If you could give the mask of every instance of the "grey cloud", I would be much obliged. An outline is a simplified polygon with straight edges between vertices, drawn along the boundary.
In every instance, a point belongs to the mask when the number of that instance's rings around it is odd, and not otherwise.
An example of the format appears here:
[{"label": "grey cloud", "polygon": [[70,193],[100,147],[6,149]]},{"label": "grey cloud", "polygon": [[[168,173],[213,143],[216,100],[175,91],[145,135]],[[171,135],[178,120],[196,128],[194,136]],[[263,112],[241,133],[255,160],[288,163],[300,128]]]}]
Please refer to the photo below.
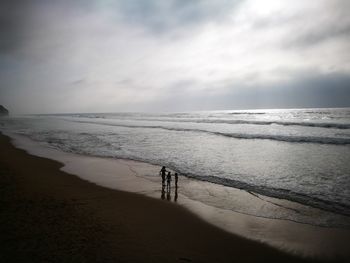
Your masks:
[{"label": "grey cloud", "polygon": [[204,0],[200,1],[194,0],[171,0],[167,1],[159,0],[142,1],[136,0],[123,0],[116,2],[115,6],[121,14],[124,20],[128,23],[135,23],[145,27],[151,31],[157,33],[163,33],[178,27],[192,26],[207,21],[217,21],[232,13],[237,6],[245,0],[226,0],[210,1]]},{"label": "grey cloud", "polygon": [[266,30],[266,29],[279,27],[287,25],[290,23],[296,23],[294,22],[302,18],[302,16],[296,14],[290,15],[275,14],[274,16],[255,18],[252,22],[251,26],[253,30]]},{"label": "grey cloud", "polygon": [[[264,108],[295,108],[318,107],[350,107],[350,75],[339,73],[322,74],[315,72],[309,74],[301,73],[295,74],[293,80],[281,82],[273,84],[262,84],[248,85],[244,82],[226,83],[226,91],[218,93],[210,89],[193,91],[187,87],[199,84],[192,80],[185,79],[176,83],[172,83],[164,87],[164,92],[152,101],[128,101],[123,104],[115,105],[110,99],[106,102],[96,101],[97,106],[88,109],[92,111],[181,111],[197,110],[220,109],[241,109]],[[53,113],[58,112],[71,112],[87,110],[86,105],[82,102],[77,106],[76,101],[69,98],[75,98],[74,93],[80,94],[78,98],[86,97],[80,88],[74,92],[68,86],[66,92],[58,92],[58,88],[53,94],[50,90],[44,91],[7,90],[10,94],[4,93],[5,97],[10,97],[6,100],[8,108],[24,113],[32,112],[40,113],[49,112]]]},{"label": "grey cloud", "polygon": [[85,81],[86,83],[86,79],[84,78],[79,78],[81,79],[77,79],[70,82],[72,85],[79,85],[84,83]]},{"label": "grey cloud", "polygon": [[15,1],[0,1],[0,53],[5,53],[10,51],[19,47],[22,42],[23,34],[25,33],[22,25],[25,24],[25,19],[26,21],[27,15],[25,9],[27,9],[27,4],[23,1],[19,1],[13,0]]},{"label": "grey cloud", "polygon": [[81,14],[97,14],[100,12],[109,11],[115,18],[115,23],[121,22],[145,28],[153,33],[164,33],[176,28],[197,25],[206,21],[219,20],[232,12],[236,6],[245,0],[224,0],[212,1],[204,0],[200,1],[194,0],[171,0],[167,1],[159,0],[148,0],[150,1],[136,0],[103,1],[93,0],[82,0],[72,1],[66,0],[56,1],[34,0],[4,0],[0,2],[0,53],[6,53],[17,52],[31,40],[36,37],[33,33],[43,27],[47,21],[41,21],[40,17],[44,16],[48,17],[52,16],[56,23],[63,25],[66,23],[65,17],[74,17],[78,18]]},{"label": "grey cloud", "polygon": [[170,85],[168,88],[169,89],[173,92],[183,92],[198,85],[198,84],[195,79],[180,79],[175,82],[171,84]]},{"label": "grey cloud", "polygon": [[291,40],[291,41],[287,44],[292,46],[303,47],[315,45],[323,42],[329,40],[337,38],[350,38],[350,20],[349,23],[345,24],[329,24],[325,27],[320,27],[309,30],[296,37],[296,38]]},{"label": "grey cloud", "polygon": [[[57,13],[74,16],[78,16],[80,12],[91,12],[93,8],[92,0],[88,1],[79,0],[75,1],[64,0],[58,1],[32,0],[2,0],[0,3],[0,54],[17,52],[29,42],[36,37],[35,32],[46,25],[49,21],[42,21],[39,19],[43,16],[55,15]],[[54,21],[63,24],[65,23],[65,18],[61,16],[61,21]]]},{"label": "grey cloud", "polygon": [[[202,92],[198,92],[195,94],[184,93],[166,98],[156,103],[159,107],[155,110],[163,110],[164,108],[170,110],[194,110],[217,109],[243,109],[266,108],[288,108],[331,107],[350,107],[350,75],[341,73],[323,74],[314,72],[307,75],[301,72],[299,76],[295,74],[295,79],[291,81],[281,82],[271,85],[264,84],[248,86],[244,83],[238,83],[232,84],[227,87],[227,92],[217,94]],[[181,109],[177,108],[179,104],[183,107]]]},{"label": "grey cloud", "polygon": [[338,73],[326,74],[318,74],[316,73],[308,75],[303,73],[298,76],[295,76],[293,81],[283,82],[272,85],[264,85],[242,89],[238,94],[234,93],[227,97],[233,99],[236,105],[240,107],[280,108],[287,107],[300,108],[307,107],[345,107],[350,106],[350,75]]},{"label": "grey cloud", "polygon": [[321,1],[317,9],[311,8],[302,8],[296,12],[291,12],[277,13],[272,16],[256,18],[251,25],[253,30],[259,30],[278,29],[287,30],[290,34],[285,37],[283,46],[289,48],[301,48],[310,47],[333,39],[350,38],[350,20],[348,15],[348,11],[350,8],[350,1],[344,0],[335,0],[333,1]]},{"label": "grey cloud", "polygon": [[[296,107],[321,107],[350,106],[350,75],[344,73],[322,74],[315,72],[304,72],[305,68],[347,70],[349,64],[346,58],[339,63],[331,57],[320,64],[312,55],[309,63],[304,63],[304,59],[274,58],[275,51],[288,55],[289,50],[281,50],[280,41],[300,52],[307,47],[335,38],[337,44],[342,45],[350,33],[350,21],[343,15],[347,10],[341,1],[333,1],[339,4],[328,11],[326,18],[295,16],[277,16],[255,21],[251,30],[242,35],[249,40],[240,42],[239,37],[218,39],[216,34],[229,34],[232,26],[239,28],[234,22],[219,24],[235,12],[242,1],[146,0],[99,1],[95,0],[59,1],[35,0],[0,1],[0,75],[2,82],[0,89],[0,97],[9,108],[21,112],[97,111],[136,110],[177,110]],[[228,42],[232,41],[232,49],[245,51],[248,41],[256,39],[253,34],[265,36],[265,29],[282,29],[282,38],[272,36],[266,46],[271,49],[271,60],[276,59],[273,64],[288,67],[294,67],[302,71],[297,74],[281,70],[270,74],[259,59],[259,55],[269,54],[264,47],[263,53],[258,49],[247,49],[257,60],[252,59],[252,68],[245,69],[246,65],[242,64],[242,74],[238,65],[251,57],[237,53],[237,60],[230,63],[225,60],[216,60],[216,55],[205,57],[204,52],[191,52],[193,59],[183,50],[196,51],[197,45],[191,46],[196,40],[192,35],[191,28],[215,21],[213,39],[213,53],[230,51]],[[176,40],[165,33],[174,31],[185,32],[187,38]],[[272,85],[266,84],[269,76],[276,76],[287,81]],[[210,72],[229,71],[233,74],[210,74]],[[315,49],[316,56],[322,57],[323,49]],[[172,41],[153,41],[162,36]],[[138,27],[148,30],[147,34],[139,33]],[[198,40],[198,49],[208,47]],[[337,48],[329,47],[328,51],[335,54]],[[347,54],[336,54],[335,56],[347,56]],[[162,74],[158,79],[157,71]]]}]

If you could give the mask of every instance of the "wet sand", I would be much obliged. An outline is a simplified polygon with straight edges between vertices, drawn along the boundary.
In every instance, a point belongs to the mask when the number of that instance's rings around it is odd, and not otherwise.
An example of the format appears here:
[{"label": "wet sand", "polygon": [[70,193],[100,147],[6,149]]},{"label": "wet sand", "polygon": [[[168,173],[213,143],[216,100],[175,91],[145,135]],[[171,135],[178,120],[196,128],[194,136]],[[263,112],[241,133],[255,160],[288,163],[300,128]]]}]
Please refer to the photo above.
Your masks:
[{"label": "wet sand", "polygon": [[348,247],[350,240],[350,218],[301,204],[281,199],[273,198],[252,193],[246,191],[180,176],[179,189],[172,187],[169,193],[163,191],[158,173],[160,169],[158,165],[122,159],[95,157],[63,152],[31,140],[27,137],[9,133],[13,143],[18,149],[23,149],[31,155],[48,158],[63,164],[60,170],[73,174],[86,181],[111,189],[140,194],[157,199],[161,199],[165,202],[173,202],[187,209],[207,222],[235,235],[264,243],[292,254],[322,259],[350,258]]},{"label": "wet sand", "polygon": [[9,138],[1,135],[0,140],[0,196],[1,203],[0,218],[0,252],[3,262],[194,262],[233,262],[237,261],[252,262],[270,261],[275,262],[311,262],[308,260],[293,256],[266,245],[233,235],[207,223],[180,206],[173,203],[157,200],[137,194],[108,189],[83,180],[75,176],[59,170],[63,164],[47,159],[33,156],[11,145]]}]

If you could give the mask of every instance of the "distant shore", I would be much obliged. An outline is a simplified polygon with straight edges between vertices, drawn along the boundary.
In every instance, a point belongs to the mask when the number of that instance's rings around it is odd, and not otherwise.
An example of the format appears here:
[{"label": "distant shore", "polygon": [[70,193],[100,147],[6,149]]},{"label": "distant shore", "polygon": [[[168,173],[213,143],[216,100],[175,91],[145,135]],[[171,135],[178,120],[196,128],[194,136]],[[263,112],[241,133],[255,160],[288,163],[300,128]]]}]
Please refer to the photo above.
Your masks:
[{"label": "distant shore", "polygon": [[8,137],[0,135],[1,199],[1,257],[8,261],[44,262],[48,261],[61,262],[68,260],[76,262],[220,262],[242,261],[247,262],[261,262],[262,259],[283,262],[304,262],[305,260],[284,253],[265,245],[229,234],[203,221],[177,205],[156,200],[136,194],[107,189],[85,181],[59,170],[62,164],[48,159],[32,156],[12,146]]}]

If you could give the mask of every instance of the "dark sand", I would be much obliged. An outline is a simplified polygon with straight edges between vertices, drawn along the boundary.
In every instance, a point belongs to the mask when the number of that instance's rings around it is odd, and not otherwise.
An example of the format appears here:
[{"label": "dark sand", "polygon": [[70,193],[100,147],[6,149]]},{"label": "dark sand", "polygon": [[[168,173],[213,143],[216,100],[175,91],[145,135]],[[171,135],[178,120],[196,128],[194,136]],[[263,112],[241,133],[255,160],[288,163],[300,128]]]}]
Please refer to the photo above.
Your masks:
[{"label": "dark sand", "polygon": [[265,245],[227,233],[205,222],[178,205],[130,193],[107,189],[82,180],[72,175],[60,171],[61,164],[48,159],[32,156],[23,151],[12,146],[8,137],[0,135],[0,262],[310,262],[312,261],[290,255]]}]

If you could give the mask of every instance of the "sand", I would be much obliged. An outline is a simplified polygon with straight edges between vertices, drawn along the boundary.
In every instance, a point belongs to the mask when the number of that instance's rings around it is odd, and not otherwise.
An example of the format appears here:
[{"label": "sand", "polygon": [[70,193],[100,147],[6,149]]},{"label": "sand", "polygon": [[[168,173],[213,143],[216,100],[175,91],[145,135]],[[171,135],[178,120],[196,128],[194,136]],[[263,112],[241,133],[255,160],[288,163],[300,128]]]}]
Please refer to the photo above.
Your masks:
[{"label": "sand", "polygon": [[205,222],[182,207],[173,203],[153,199],[137,194],[108,189],[83,180],[73,175],[60,171],[62,164],[48,159],[32,156],[23,151],[12,146],[8,137],[0,135],[0,198],[1,202],[0,219],[0,248],[1,262],[241,262],[259,262],[263,260],[277,262],[310,262],[308,260],[290,255],[265,245],[233,235]]},{"label": "sand", "polygon": [[170,193],[162,192],[161,181],[159,175],[160,166],[143,162],[121,159],[88,156],[60,151],[41,143],[31,140],[27,137],[12,133],[7,133],[15,147],[24,150],[31,155],[48,158],[57,161],[63,165],[60,170],[77,176],[82,179],[107,188],[140,194],[157,199],[162,199],[166,202],[173,202],[187,209],[207,222],[235,235],[264,243],[292,254],[321,259],[333,259],[337,258],[350,259],[350,252],[348,248],[350,241],[349,217],[344,216],[286,200],[269,197],[234,188],[188,178],[180,175],[178,189],[172,188]]}]

